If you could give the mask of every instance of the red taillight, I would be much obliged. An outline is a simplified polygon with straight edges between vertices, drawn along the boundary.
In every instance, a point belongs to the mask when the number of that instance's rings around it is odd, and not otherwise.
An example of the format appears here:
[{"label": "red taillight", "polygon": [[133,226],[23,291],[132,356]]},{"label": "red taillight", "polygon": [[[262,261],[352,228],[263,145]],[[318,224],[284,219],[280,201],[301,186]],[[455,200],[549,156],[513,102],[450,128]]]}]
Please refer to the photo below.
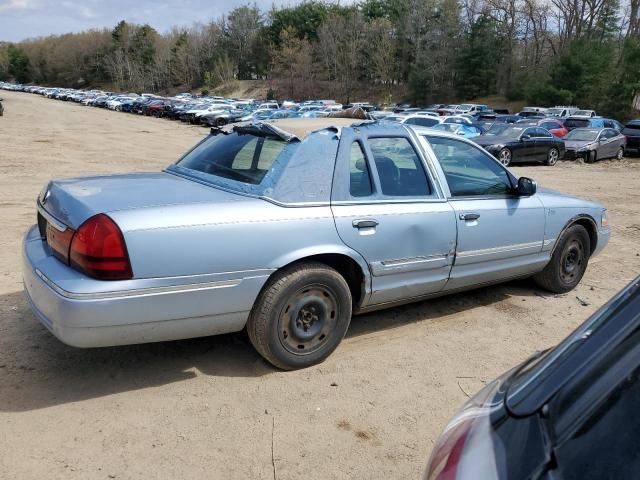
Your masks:
[{"label": "red taillight", "polygon": [[467,438],[471,429],[472,423],[472,419],[466,419],[454,427],[449,426],[447,430],[442,436],[432,453],[426,473],[424,478],[428,480],[455,480],[458,467]]},{"label": "red taillight", "polygon": [[69,264],[69,251],[73,236],[75,232],[73,229],[67,228],[63,231],[58,230],[50,224],[46,224],[46,237],[47,243],[53,251],[54,255],[65,263]]},{"label": "red taillight", "polygon": [[85,221],[78,229],[72,239],[69,254],[69,262],[71,266],[95,278],[106,280],[123,280],[132,278],[132,271],[123,235],[118,227],[111,218],[104,214],[98,214]]}]

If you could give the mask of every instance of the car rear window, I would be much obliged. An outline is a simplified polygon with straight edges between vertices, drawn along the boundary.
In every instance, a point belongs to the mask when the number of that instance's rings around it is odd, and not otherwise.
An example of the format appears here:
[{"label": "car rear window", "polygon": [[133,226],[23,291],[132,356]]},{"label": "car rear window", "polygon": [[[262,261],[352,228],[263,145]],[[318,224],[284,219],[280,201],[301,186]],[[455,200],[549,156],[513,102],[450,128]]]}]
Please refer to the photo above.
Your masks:
[{"label": "car rear window", "polygon": [[566,128],[580,128],[587,127],[590,125],[590,121],[587,119],[567,119],[564,124]]},{"label": "car rear window", "polygon": [[288,141],[276,135],[265,134],[256,130],[241,130],[209,136],[184,155],[179,161],[167,168],[168,172],[175,173],[236,192],[249,195],[269,198],[282,203],[328,202],[330,198],[331,184],[339,138],[334,131],[328,129],[312,133],[300,142],[296,137]]}]

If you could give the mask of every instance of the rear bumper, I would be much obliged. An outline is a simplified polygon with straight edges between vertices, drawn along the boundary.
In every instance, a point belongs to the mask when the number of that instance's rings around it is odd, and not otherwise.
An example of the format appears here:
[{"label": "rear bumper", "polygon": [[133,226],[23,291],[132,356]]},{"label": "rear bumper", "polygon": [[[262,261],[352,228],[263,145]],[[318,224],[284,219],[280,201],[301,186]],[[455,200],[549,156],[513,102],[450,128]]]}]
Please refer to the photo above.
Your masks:
[{"label": "rear bumper", "polygon": [[34,313],[43,325],[60,340],[69,345],[79,347],[97,347],[174,340],[239,331],[244,327],[250,310],[260,290],[268,278],[268,274],[238,275],[234,278],[221,278],[215,281],[169,285],[165,282],[164,286],[149,288],[145,279],[129,281],[127,290],[114,290],[122,282],[102,282],[84,277],[86,285],[98,283],[114,289],[110,291],[69,291],[62,287],[71,276],[83,276],[52,257],[47,246],[40,239],[37,227],[33,226],[26,235],[23,242],[23,277],[25,292]]}]

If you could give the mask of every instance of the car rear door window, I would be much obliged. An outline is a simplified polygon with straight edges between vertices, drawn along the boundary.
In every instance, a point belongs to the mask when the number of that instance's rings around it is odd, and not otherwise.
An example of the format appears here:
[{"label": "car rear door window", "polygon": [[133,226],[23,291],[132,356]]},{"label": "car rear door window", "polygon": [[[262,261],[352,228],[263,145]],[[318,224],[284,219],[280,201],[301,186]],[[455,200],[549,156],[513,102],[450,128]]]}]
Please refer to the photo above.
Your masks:
[{"label": "car rear door window", "polygon": [[496,160],[478,148],[466,142],[450,138],[436,137],[426,137],[445,174],[452,197],[496,195],[502,195],[510,193],[513,187],[509,174]]},{"label": "car rear door window", "polygon": [[404,197],[413,196],[429,196],[433,194],[433,189],[428,179],[420,159],[408,139],[404,137],[383,137],[381,138],[372,138],[368,140],[380,183],[382,194],[386,196]]},{"label": "car rear door window", "polygon": [[537,138],[549,138],[553,136],[553,135],[544,128],[538,127],[537,127],[533,129],[533,135]]},{"label": "car rear door window", "polygon": [[354,142],[351,144],[350,155],[350,194],[354,197],[362,197],[369,196],[373,193],[369,168],[362,146],[359,142]]}]

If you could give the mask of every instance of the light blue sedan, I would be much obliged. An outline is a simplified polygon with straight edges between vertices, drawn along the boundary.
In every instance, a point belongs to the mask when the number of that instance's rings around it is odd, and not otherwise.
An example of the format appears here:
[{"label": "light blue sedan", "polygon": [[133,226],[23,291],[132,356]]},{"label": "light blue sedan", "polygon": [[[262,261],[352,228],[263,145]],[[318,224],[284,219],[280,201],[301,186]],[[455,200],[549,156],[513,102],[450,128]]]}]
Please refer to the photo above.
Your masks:
[{"label": "light blue sedan", "polygon": [[101,176],[50,181],[37,198],[38,222],[25,235],[23,247],[25,289],[36,317],[59,339],[72,346],[91,347],[171,340],[246,330],[254,346],[270,363],[283,369],[301,368],[321,362],[339,345],[349,326],[352,315],[522,277],[533,277],[538,284],[553,292],[568,292],[580,282],[590,258],[604,248],[611,234],[604,206],[537,187],[532,179],[516,177],[483,149],[460,136],[421,127],[335,118],[293,119],[237,125],[209,136],[162,172]]}]

